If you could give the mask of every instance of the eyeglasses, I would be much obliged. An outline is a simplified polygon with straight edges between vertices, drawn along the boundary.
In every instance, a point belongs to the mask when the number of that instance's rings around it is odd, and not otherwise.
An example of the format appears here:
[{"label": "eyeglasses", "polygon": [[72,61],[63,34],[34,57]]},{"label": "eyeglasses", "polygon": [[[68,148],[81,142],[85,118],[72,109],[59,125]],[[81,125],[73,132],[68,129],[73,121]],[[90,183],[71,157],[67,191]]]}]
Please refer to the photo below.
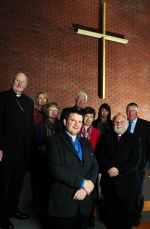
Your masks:
[{"label": "eyeglasses", "polygon": [[19,83],[23,85],[24,85],[28,82],[21,80],[15,79],[14,81],[17,83]]},{"label": "eyeglasses", "polygon": [[115,121],[114,123],[115,125],[119,124],[123,125],[126,121]]},{"label": "eyeglasses", "polygon": [[58,112],[58,109],[49,109],[50,112]]},{"label": "eyeglasses", "polygon": [[77,100],[82,102],[86,102],[86,100],[84,99],[77,99]]},{"label": "eyeglasses", "polygon": [[136,112],[138,110],[127,110],[127,112]]}]

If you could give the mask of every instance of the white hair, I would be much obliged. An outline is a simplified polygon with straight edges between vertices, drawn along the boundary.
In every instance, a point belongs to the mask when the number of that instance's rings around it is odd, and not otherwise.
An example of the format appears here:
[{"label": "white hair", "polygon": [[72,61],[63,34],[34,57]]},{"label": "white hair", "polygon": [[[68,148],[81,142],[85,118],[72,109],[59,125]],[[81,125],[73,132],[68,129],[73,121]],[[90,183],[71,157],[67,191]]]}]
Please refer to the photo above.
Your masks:
[{"label": "white hair", "polygon": [[82,96],[86,97],[85,98],[87,102],[88,97],[87,94],[81,91],[77,93],[76,98],[77,100],[78,98],[78,97],[82,95]]},{"label": "white hair", "polygon": [[124,121],[127,121],[127,117],[121,113],[120,112],[116,114],[113,118],[113,123],[115,121],[116,117],[121,116],[126,120]]}]

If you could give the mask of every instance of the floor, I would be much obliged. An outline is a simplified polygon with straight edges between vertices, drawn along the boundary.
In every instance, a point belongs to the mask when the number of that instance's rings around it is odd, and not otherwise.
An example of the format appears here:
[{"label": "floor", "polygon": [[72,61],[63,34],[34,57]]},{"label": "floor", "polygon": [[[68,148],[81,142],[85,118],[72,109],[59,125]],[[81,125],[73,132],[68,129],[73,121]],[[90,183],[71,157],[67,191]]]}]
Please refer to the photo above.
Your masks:
[{"label": "floor", "polygon": [[[24,184],[20,198],[20,204],[19,209],[30,214],[30,218],[26,220],[22,220],[12,219],[11,220],[14,225],[14,228],[17,229],[43,229],[43,227],[38,214],[38,210],[32,205],[32,196],[30,184],[30,176],[28,172],[25,175]],[[147,175],[147,177],[145,185],[145,200],[150,200],[150,168],[148,168]],[[95,229],[104,229],[104,226],[102,222],[98,219],[95,221],[96,227],[95,225]],[[150,212],[147,212],[143,213],[142,221],[145,221],[150,220]]]}]

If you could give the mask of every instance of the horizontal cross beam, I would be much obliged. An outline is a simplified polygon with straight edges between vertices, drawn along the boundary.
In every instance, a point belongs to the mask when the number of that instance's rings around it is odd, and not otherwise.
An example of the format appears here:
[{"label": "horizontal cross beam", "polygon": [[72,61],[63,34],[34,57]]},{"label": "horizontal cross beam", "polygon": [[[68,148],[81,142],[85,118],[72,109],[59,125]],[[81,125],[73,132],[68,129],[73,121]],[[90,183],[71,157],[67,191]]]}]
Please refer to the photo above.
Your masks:
[{"label": "horizontal cross beam", "polygon": [[128,40],[121,38],[116,37],[104,34],[98,33],[99,32],[94,32],[82,29],[77,29],[77,33],[80,34],[93,37],[97,38],[101,38],[103,37],[107,40],[116,42],[124,44],[127,44],[128,42]]}]

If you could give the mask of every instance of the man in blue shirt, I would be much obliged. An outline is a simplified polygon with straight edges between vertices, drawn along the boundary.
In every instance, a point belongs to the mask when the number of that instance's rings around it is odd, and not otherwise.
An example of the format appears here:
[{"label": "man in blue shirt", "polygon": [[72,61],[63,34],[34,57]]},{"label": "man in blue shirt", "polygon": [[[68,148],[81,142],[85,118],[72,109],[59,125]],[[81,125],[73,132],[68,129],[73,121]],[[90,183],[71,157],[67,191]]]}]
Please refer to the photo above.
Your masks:
[{"label": "man in blue shirt", "polygon": [[142,150],[142,154],[139,166],[138,167],[139,172],[141,180],[141,185],[139,193],[137,195],[137,206],[139,214],[137,216],[134,222],[133,223],[134,226],[138,226],[140,223],[140,218],[142,217],[141,213],[144,205],[144,183],[146,175],[146,170],[149,164],[150,156],[150,122],[142,119],[138,117],[138,113],[139,109],[137,104],[132,102],[127,105],[126,111],[129,124],[128,129],[133,135],[136,138],[141,137]]},{"label": "man in blue shirt", "polygon": [[47,151],[48,163],[49,167],[52,177],[51,189],[50,193],[48,214],[50,215],[51,220],[53,224],[53,228],[56,229],[62,228],[65,229],[71,229],[75,228],[80,229],[87,229],[88,217],[91,213],[92,209],[92,193],[98,172],[98,166],[94,155],[92,149],[90,141],[78,135],[81,127],[83,118],[82,116],[82,112],[76,109],[71,109],[66,115],[64,120],[65,130],[64,132],[49,139],[47,143]]}]

